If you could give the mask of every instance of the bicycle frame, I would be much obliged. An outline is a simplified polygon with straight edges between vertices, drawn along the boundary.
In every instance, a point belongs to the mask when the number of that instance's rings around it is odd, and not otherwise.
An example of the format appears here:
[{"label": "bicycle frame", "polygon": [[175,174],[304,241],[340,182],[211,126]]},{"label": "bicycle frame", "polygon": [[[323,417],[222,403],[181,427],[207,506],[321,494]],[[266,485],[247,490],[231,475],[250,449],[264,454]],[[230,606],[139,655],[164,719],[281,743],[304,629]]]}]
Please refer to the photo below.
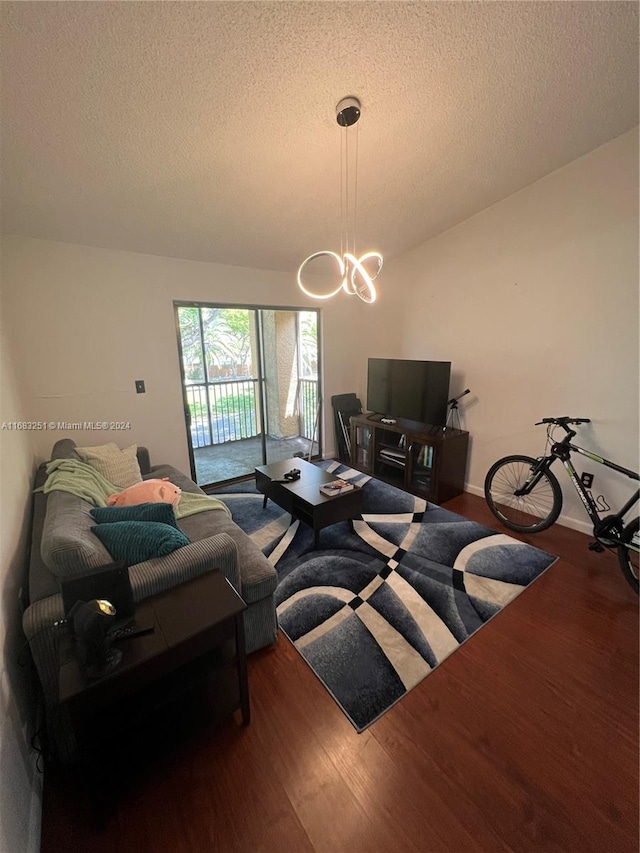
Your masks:
[{"label": "bicycle frame", "polygon": [[542,457],[540,466],[527,483],[522,491],[528,490],[537,480],[536,475],[538,471],[549,470],[555,459],[560,459],[592,522],[595,536],[599,539],[605,536],[609,538],[604,540],[605,544],[619,545],[623,518],[640,499],[640,489],[625,503],[621,509],[603,519],[600,518],[595,501],[582,483],[572,462],[570,456],[571,452],[575,452],[635,480],[639,480],[640,476],[636,473],[580,447],[570,443],[568,435],[563,441],[553,444],[549,455]]}]

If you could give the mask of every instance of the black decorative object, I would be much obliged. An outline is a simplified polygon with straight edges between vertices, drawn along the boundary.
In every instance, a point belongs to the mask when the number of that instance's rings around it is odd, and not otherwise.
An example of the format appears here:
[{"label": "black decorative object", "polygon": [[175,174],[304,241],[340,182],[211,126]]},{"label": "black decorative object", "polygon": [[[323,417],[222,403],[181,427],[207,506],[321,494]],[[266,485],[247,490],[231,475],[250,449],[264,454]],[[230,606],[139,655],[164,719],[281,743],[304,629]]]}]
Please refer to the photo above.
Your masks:
[{"label": "black decorative object", "polygon": [[116,609],[110,602],[103,599],[94,599],[90,601],[77,601],[71,609],[68,616],[76,642],[76,651],[82,669],[89,680],[94,680],[103,677],[116,668],[122,658],[122,651],[112,647],[114,636],[109,634],[116,620]]},{"label": "black decorative object", "polygon": [[458,396],[449,400],[447,405],[449,409],[445,429],[449,426],[452,428],[460,430],[461,426],[459,412],[459,407],[458,403],[460,399],[470,393],[470,389],[466,389]]},{"label": "black decorative object", "polygon": [[335,395],[331,397],[331,401],[334,415],[334,425],[336,452],[341,462],[349,462],[351,450],[350,433],[350,417],[362,413],[362,405],[357,396],[353,393],[344,393],[346,394]]}]

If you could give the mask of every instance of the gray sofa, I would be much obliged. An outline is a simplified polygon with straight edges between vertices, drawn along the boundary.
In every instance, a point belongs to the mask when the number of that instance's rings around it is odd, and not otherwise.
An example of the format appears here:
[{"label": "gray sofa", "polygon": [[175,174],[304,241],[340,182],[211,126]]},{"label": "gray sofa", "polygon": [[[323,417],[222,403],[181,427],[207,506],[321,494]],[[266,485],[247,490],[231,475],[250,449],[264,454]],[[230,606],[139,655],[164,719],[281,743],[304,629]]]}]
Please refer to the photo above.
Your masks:
[{"label": "gray sofa", "polygon": [[[29,563],[28,606],[23,615],[23,629],[28,640],[44,694],[48,752],[64,761],[72,760],[75,752],[75,744],[66,711],[58,706],[59,645],[67,626],[53,624],[64,618],[59,580],[112,562],[113,558],[90,529],[96,523],[90,514],[92,504],[70,493],[57,490],[47,493],[35,491]],[[274,599],[277,578],[275,570],[247,535],[221,509],[193,514],[177,521],[191,543],[165,556],[131,566],[129,570],[134,599],[139,601],[216,568],[222,571],[247,604],[244,619],[247,651],[252,652],[277,640],[277,627]],[[195,483],[175,468],[167,465],[151,466],[147,449],[138,447],[138,460],[143,479],[167,477],[184,491],[203,493]],[[51,459],[79,458],[72,439],[62,439],[55,444]],[[46,481],[46,462],[37,472],[36,490]]]}]

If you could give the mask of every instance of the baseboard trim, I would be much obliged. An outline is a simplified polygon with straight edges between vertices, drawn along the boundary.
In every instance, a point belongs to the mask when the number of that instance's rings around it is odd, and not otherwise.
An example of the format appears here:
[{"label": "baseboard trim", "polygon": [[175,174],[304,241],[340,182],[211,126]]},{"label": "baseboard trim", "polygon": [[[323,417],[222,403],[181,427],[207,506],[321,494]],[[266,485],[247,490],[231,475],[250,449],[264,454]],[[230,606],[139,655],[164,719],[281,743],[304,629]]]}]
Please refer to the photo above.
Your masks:
[{"label": "baseboard trim", "polygon": [[42,818],[43,775],[35,766],[34,769],[34,775],[31,792],[29,811],[28,845],[27,850],[31,853],[39,853],[41,846]]},{"label": "baseboard trim", "polygon": [[[590,523],[561,514],[557,522],[556,523],[587,535],[593,535],[593,529]],[[471,484],[465,484],[465,491],[471,494],[475,495],[484,499],[484,489],[481,487],[475,486]]]}]

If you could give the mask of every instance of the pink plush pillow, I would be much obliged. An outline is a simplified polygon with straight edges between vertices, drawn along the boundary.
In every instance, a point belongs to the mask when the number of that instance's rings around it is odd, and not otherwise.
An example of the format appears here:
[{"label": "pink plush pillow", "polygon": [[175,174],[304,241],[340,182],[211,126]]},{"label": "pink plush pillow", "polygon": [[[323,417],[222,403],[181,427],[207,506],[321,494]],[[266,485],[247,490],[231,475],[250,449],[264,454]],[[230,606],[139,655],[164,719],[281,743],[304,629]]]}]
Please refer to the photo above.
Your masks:
[{"label": "pink plush pillow", "polygon": [[182,490],[169,481],[167,477],[162,479],[150,479],[135,484],[116,494],[111,495],[107,500],[107,506],[126,506],[144,503],[168,503],[175,507],[179,502]]}]

